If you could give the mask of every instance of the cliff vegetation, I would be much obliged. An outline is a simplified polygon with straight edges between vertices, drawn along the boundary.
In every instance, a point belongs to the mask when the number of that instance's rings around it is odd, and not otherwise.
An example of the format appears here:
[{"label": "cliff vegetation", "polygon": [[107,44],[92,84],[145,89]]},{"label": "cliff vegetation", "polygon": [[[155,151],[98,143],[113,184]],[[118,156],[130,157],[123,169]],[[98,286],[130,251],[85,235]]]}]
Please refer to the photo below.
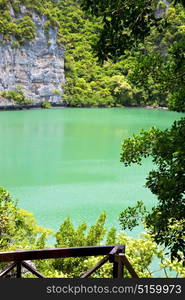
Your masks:
[{"label": "cliff vegetation", "polygon": [[[161,4],[165,21],[164,21],[157,27],[152,27],[150,34],[143,43],[139,44],[137,48],[127,51],[117,59],[112,60],[108,59],[102,64],[98,60],[93,49],[99,38],[102,27],[102,16],[91,16],[81,9],[81,1],[69,0],[48,1],[44,0],[35,1],[23,0],[16,1],[0,0],[0,31],[2,35],[1,43],[10,41],[14,47],[18,47],[23,44],[34,39],[36,35],[36,31],[35,24],[32,19],[31,11],[37,11],[41,16],[46,16],[47,20],[44,24],[44,29],[47,35],[48,29],[54,27],[57,31],[57,38],[58,44],[65,48],[65,76],[66,82],[61,84],[65,92],[62,98],[62,104],[67,106],[84,107],[89,107],[139,106],[143,106],[150,105],[154,107],[163,106],[167,106],[172,110],[175,104],[175,96],[171,89],[164,88],[164,81],[169,82],[166,75],[166,61],[172,73],[175,56],[175,45],[184,38],[184,29],[185,13],[181,6],[171,7],[166,10]],[[27,8],[26,15],[21,17],[19,16],[23,6]],[[171,85],[176,84],[174,81]]]}]

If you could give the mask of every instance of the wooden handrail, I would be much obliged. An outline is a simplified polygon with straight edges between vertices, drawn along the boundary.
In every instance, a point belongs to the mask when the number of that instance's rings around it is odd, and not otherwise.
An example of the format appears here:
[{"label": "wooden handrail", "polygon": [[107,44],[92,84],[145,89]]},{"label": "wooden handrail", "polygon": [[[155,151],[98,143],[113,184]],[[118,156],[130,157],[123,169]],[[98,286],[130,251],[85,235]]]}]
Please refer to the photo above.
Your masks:
[{"label": "wooden handrail", "polygon": [[[93,256],[108,255],[115,247],[115,245],[110,245],[108,246],[95,246],[81,247],[59,248],[38,249],[32,250],[19,250],[8,252],[0,252],[0,262],[16,261],[33,260],[47,259],[54,258],[67,258],[72,257]],[[117,249],[119,249],[119,246],[123,248],[123,246],[119,244]]]},{"label": "wooden handrail", "polygon": [[39,249],[31,250],[20,250],[8,252],[0,252],[0,262],[6,262],[13,261],[13,264],[12,264],[0,273],[0,277],[7,275],[12,269],[17,268],[16,275],[19,279],[21,277],[22,267],[26,268],[29,271],[38,277],[43,278],[45,277],[40,273],[33,267],[25,261],[28,260],[38,260],[54,258],[61,258],[94,256],[98,256],[107,255],[102,259],[93,267],[82,275],[81,274],[81,278],[85,278],[88,277],[97,270],[108,261],[113,263],[113,278],[123,278],[123,271],[124,265],[127,269],[133,278],[138,278],[138,276],[130,263],[124,253],[125,251],[125,245],[110,245],[108,246],[94,246],[82,247],[60,248]]}]

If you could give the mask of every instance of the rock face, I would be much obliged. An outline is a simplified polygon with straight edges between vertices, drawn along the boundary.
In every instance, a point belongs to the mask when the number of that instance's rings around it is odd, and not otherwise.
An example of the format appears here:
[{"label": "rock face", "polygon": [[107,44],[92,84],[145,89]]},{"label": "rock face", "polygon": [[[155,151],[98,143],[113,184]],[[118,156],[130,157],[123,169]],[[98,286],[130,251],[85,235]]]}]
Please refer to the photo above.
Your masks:
[{"label": "rock face", "polygon": [[[62,85],[65,83],[64,70],[64,50],[57,42],[57,28],[49,28],[46,33],[44,29],[44,25],[47,20],[46,16],[40,16],[36,13],[32,11],[31,15],[32,19],[35,23],[37,32],[36,38],[19,47],[13,47],[10,42],[5,44],[0,42],[0,91],[7,91],[13,89],[20,85],[23,89],[26,97],[32,99],[34,104],[38,104],[45,100],[55,104],[61,103],[61,97],[63,93]],[[26,10],[23,6],[21,12],[21,17],[27,15]],[[8,106],[7,101],[3,101],[1,97],[0,105]]]}]

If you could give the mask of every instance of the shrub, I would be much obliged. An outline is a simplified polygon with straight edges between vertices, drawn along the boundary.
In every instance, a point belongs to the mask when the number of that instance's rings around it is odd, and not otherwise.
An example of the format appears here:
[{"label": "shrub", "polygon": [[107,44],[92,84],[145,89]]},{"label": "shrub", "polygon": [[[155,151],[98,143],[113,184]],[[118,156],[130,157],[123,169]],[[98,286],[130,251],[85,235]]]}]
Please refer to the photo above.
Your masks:
[{"label": "shrub", "polygon": [[48,109],[52,107],[51,103],[47,101],[43,101],[42,103],[41,101],[41,107],[45,109]]},{"label": "shrub", "polygon": [[11,101],[15,104],[20,105],[28,105],[32,103],[32,100],[25,97],[24,92],[23,93],[22,87],[18,86],[15,89],[7,91],[0,92],[0,96],[1,95],[5,98]]}]

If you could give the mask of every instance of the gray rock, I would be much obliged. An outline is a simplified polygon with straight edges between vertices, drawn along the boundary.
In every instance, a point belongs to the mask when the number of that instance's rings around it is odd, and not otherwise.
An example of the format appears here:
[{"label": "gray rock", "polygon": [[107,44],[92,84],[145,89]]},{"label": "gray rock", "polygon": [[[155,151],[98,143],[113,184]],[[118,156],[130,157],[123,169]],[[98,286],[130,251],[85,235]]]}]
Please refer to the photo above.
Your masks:
[{"label": "gray rock", "polygon": [[43,87],[38,90],[39,94],[41,97],[46,97],[54,95],[53,94],[52,90],[51,90],[47,87]]},{"label": "gray rock", "polygon": [[[37,35],[35,39],[17,48],[13,47],[10,43],[1,43],[2,37],[0,34],[0,91],[12,90],[19,84],[24,90],[26,97],[30,98],[37,104],[46,99],[53,103],[60,103],[61,99],[61,95],[63,95],[63,90],[62,86],[65,82],[64,67],[64,49],[57,42],[57,28],[50,28],[46,34],[44,30],[44,24],[47,20],[46,16],[41,16],[33,11],[32,14],[32,18],[35,23],[37,30]],[[28,12],[25,6],[21,6],[21,12],[19,17],[26,16]],[[3,105],[9,105],[9,101],[0,100],[0,107],[3,101]],[[57,89],[60,93],[60,95],[54,94]],[[13,11],[11,7],[11,15],[14,16]]]}]

